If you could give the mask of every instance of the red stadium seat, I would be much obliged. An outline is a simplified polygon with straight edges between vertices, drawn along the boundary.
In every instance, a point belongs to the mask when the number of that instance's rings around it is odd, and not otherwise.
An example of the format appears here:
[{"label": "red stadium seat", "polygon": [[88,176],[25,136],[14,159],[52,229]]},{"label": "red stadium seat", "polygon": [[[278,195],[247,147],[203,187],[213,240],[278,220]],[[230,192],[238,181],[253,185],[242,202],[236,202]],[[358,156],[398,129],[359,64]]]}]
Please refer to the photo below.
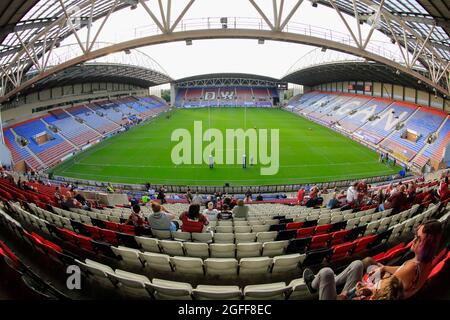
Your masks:
[{"label": "red stadium seat", "polygon": [[77,245],[77,239],[76,241],[77,234],[74,232],[67,229],[61,228],[57,228],[58,235],[62,238],[76,245]]},{"label": "red stadium seat", "polygon": [[384,257],[376,259],[374,258],[376,261],[383,264],[401,255],[410,249],[406,246],[401,246],[399,245],[389,250],[384,256]]},{"label": "red stadium seat", "polygon": [[115,231],[105,229],[101,229],[101,235],[104,241],[105,241],[111,244],[112,245],[116,246],[118,245],[118,241],[117,236]]},{"label": "red stadium seat", "polygon": [[131,235],[135,235],[135,227],[130,225],[120,224],[119,227],[119,231],[123,233],[125,233]]},{"label": "red stadium seat", "polygon": [[314,234],[317,235],[324,234],[329,232],[333,226],[332,224],[326,224],[324,225],[316,226],[316,228]]},{"label": "red stadium seat", "polygon": [[432,264],[433,267],[437,265],[444,257],[447,251],[447,249],[445,248],[433,259]]},{"label": "red stadium seat", "polygon": [[353,250],[355,246],[355,242],[347,242],[349,243],[345,243],[337,245],[333,247],[333,253],[331,257],[331,262],[335,262],[344,258],[350,255]]},{"label": "red stadium seat", "polygon": [[433,279],[444,270],[444,269],[450,260],[450,253],[449,251],[444,259],[443,259],[438,263],[435,266],[430,273],[428,277],[428,281],[432,280]]},{"label": "red stadium seat", "polygon": [[105,228],[110,230],[119,231],[119,226],[121,226],[117,223],[109,221],[104,221],[105,225]]},{"label": "red stadium seat", "polygon": [[94,251],[92,244],[92,239],[89,237],[88,237],[81,235],[77,235],[76,238],[78,243],[81,248],[90,251]]},{"label": "red stadium seat", "polygon": [[31,235],[37,244],[41,246],[45,250],[46,250],[48,253],[49,249],[51,254],[51,251],[56,251],[62,253],[63,251],[60,247],[52,242],[47,240],[39,235],[33,232]]},{"label": "red stadium seat", "polygon": [[405,243],[403,242],[397,245],[385,252],[382,252],[372,257],[374,260],[380,263],[383,263],[385,260],[386,262],[386,256],[387,256],[391,253],[396,250],[404,247],[405,245]]},{"label": "red stadium seat", "polygon": [[86,231],[88,231],[91,237],[96,240],[101,240],[102,238],[101,231],[102,229],[98,227],[85,224],[83,224],[84,227]]},{"label": "red stadium seat", "polygon": [[328,244],[331,239],[332,235],[330,234],[324,234],[320,235],[317,235],[312,237],[312,241],[309,248],[311,250],[323,248],[328,247]]},{"label": "red stadium seat", "polygon": [[303,228],[298,229],[297,232],[297,238],[302,238],[312,236],[314,232],[315,228],[314,225],[313,227]]},{"label": "red stadium seat", "polygon": [[301,226],[305,223],[301,222],[289,222],[291,223],[287,223],[286,228],[286,230],[296,230],[300,228],[301,228]]},{"label": "red stadium seat", "polygon": [[333,246],[339,244],[341,244],[345,242],[345,237],[350,234],[351,230],[340,230],[342,231],[337,231],[332,233],[332,237],[331,244]]},{"label": "red stadium seat", "polygon": [[362,252],[367,249],[367,246],[373,242],[378,237],[375,235],[371,235],[367,236],[354,240],[355,246],[354,253],[357,254]]},{"label": "red stadium seat", "polygon": [[18,257],[1,241],[0,242],[0,247],[9,259],[10,259],[15,263],[20,264],[20,261]]}]

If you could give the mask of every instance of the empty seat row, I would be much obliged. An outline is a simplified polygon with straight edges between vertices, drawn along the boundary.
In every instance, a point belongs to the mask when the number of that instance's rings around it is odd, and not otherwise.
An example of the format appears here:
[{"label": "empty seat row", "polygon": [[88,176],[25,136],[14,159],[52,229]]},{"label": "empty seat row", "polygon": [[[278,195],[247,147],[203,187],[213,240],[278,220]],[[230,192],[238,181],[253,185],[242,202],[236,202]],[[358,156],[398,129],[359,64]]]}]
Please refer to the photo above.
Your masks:
[{"label": "empty seat row", "polygon": [[[172,281],[155,278],[151,279],[145,276],[125,271],[118,269],[114,270],[108,266],[88,259],[84,262],[77,260],[75,261],[90,282],[95,285],[99,284],[102,286],[118,292],[118,294],[124,298],[144,299],[197,300],[211,299],[224,300],[256,299],[259,300],[283,300],[289,297],[293,291],[302,292],[306,295],[306,286],[301,279],[297,279],[288,285],[283,282],[265,284],[247,285],[242,289],[237,286],[233,285],[220,286],[216,285],[198,285],[194,289],[190,283]],[[223,269],[214,270],[214,260],[206,268],[212,272],[217,272],[223,275]]]}]

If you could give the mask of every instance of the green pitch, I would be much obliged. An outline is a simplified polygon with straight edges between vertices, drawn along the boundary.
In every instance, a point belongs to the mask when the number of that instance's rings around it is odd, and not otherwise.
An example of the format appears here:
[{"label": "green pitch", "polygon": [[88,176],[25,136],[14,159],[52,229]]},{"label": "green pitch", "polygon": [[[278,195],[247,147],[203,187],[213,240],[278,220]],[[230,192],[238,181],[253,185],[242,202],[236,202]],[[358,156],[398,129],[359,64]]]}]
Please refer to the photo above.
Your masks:
[{"label": "green pitch", "polygon": [[[119,183],[143,183],[189,185],[222,185],[227,182],[231,185],[257,185],[311,183],[362,178],[397,173],[400,168],[379,163],[377,154],[369,149],[327,128],[283,110],[247,108],[246,113],[244,108],[213,108],[209,109],[183,109],[172,112],[170,117],[164,114],[148,123],[138,126],[104,141],[66,161],[52,170],[55,175],[89,180],[108,181]],[[171,156],[172,149],[178,143],[170,141],[174,129],[185,128],[193,134],[195,121],[202,121],[203,131],[210,127],[220,129],[225,137],[225,129],[249,128],[264,129],[279,129],[280,142],[279,147],[279,172],[274,175],[261,175],[259,164],[242,169],[242,150],[237,150],[237,163],[232,165],[215,165],[213,169],[209,169],[208,163],[201,164],[177,165],[173,164]],[[210,142],[203,142],[204,148]]]}]

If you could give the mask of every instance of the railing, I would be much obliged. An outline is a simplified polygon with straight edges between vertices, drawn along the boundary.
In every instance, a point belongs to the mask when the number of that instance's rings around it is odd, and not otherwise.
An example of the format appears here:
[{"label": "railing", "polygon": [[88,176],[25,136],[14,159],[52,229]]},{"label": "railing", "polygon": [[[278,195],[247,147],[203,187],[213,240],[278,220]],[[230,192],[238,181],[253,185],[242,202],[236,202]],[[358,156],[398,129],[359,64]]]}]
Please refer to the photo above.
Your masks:
[{"label": "railing", "polygon": [[[174,30],[174,32],[201,30],[228,29],[243,29],[271,31],[270,27],[266,24],[262,18],[242,17],[227,17],[227,23],[221,23],[222,17],[206,17],[200,18],[185,19],[180,22]],[[283,32],[286,32],[324,39],[355,47],[357,46],[350,34],[348,34],[330,29],[303,23],[292,21],[284,27]],[[397,48],[387,41],[375,46],[372,40],[370,44],[365,49],[370,52],[399,63],[403,60],[401,55]],[[162,34],[156,25],[138,27],[134,29],[134,37],[139,38],[151,35]],[[397,51],[386,49],[391,47]]]},{"label": "railing", "polygon": [[[320,189],[346,188],[355,182],[360,181],[363,177],[360,179],[352,179],[340,180],[329,182],[294,184],[272,185],[250,185],[228,186],[203,186],[160,184],[150,184],[150,188],[157,190],[161,187],[164,187],[168,193],[185,193],[189,187],[192,192],[207,193],[212,193],[219,192],[231,194],[244,194],[250,187],[253,193],[275,193],[296,192],[301,188],[308,188],[312,186],[316,186]],[[54,184],[69,183],[75,184],[79,186],[88,186],[100,188],[105,190],[109,182],[105,181],[99,181],[79,179],[58,176],[54,176],[50,179],[47,174],[47,179]],[[396,181],[409,180],[414,176],[410,174],[403,178],[394,175],[387,175],[365,178],[366,183],[373,185]],[[127,191],[147,191],[145,184],[125,184],[111,183],[116,190]]]},{"label": "railing", "polygon": [[[202,18],[183,19],[172,32],[180,32],[200,30],[208,30],[229,29],[250,30],[271,31],[270,27],[266,24],[262,18],[240,17],[231,17],[227,18],[227,23],[221,23],[222,17],[206,17]],[[334,30],[293,21],[291,21],[285,27],[282,32],[308,36],[327,40],[357,48],[356,44],[352,37],[348,34]],[[154,24],[134,28],[130,33],[130,29],[117,32],[109,42],[96,42],[91,49],[95,50],[110,46],[114,43],[119,43],[139,39],[145,37],[159,35],[164,33]],[[402,57],[397,47],[388,41],[378,41],[373,39],[369,43],[365,50],[372,53],[398,63],[403,61]],[[78,45],[66,45],[70,48],[65,53],[58,49],[54,49],[50,58],[51,64],[54,65],[68,60],[75,57],[84,55]],[[160,65],[158,69],[164,71]]]}]

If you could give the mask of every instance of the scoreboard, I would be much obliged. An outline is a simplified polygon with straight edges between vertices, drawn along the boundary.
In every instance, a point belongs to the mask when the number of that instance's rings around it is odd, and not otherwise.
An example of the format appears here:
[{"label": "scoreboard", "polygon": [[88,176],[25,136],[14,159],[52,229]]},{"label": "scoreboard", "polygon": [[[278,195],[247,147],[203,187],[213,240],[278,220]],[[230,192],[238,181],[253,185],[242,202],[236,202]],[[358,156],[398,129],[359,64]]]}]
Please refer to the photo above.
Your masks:
[{"label": "scoreboard", "polygon": [[371,92],[372,90],[372,85],[370,84],[364,84],[366,85],[360,84],[349,84],[347,88],[348,90],[357,91]]},{"label": "scoreboard", "polygon": [[280,90],[287,90],[288,88],[288,83],[286,82],[282,83],[278,82],[280,83],[277,83],[277,89]]}]

